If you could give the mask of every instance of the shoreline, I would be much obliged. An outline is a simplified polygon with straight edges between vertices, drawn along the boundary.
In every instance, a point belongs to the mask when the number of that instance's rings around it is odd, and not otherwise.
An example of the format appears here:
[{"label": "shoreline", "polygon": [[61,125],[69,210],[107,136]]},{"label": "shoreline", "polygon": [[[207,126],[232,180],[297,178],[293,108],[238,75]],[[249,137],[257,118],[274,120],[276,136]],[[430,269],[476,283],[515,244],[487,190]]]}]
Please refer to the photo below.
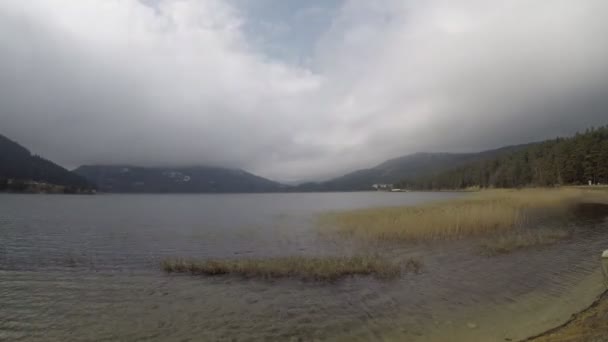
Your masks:
[{"label": "shoreline", "polygon": [[[573,314],[567,321],[560,325],[539,334],[526,338],[520,342],[538,342],[561,341],[577,341],[582,339],[585,341],[595,341],[590,339],[605,338],[608,333],[608,288],[590,305],[586,308]],[[598,326],[597,322],[603,322],[604,326]]]}]

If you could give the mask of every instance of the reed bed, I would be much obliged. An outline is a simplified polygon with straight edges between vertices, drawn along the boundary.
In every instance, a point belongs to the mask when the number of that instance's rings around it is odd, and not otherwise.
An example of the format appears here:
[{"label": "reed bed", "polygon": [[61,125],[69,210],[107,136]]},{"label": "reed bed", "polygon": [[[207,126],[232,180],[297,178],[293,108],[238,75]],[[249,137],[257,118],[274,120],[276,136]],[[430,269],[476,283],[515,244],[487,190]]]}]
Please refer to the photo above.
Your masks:
[{"label": "reed bed", "polygon": [[333,281],[354,275],[371,276],[382,279],[390,279],[398,277],[403,272],[410,272],[419,273],[423,265],[417,260],[411,259],[403,265],[391,262],[379,256],[372,255],[370,256],[336,257],[307,257],[299,256],[275,258],[253,259],[200,260],[177,258],[164,259],[161,263],[162,269],[168,273],[185,273],[193,275],[205,275],[209,276],[226,275],[237,275],[252,278],[272,279],[277,278],[296,278],[304,280]]},{"label": "reed bed", "polygon": [[400,207],[369,209],[341,212],[332,212],[321,215],[319,221],[322,230],[357,238],[398,241],[450,239],[494,233],[504,233],[521,226],[532,218],[547,215],[563,214],[571,207],[584,202],[605,202],[608,197],[605,192],[593,192],[572,188],[555,189],[495,190],[482,191],[465,196],[459,199],[412,207]]}]

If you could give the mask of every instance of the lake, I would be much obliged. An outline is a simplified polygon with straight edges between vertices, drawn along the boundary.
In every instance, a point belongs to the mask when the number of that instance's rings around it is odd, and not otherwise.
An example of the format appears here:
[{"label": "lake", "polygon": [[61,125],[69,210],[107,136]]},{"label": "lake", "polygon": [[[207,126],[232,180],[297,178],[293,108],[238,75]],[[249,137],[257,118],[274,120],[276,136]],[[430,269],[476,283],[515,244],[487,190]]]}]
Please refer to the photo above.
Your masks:
[{"label": "lake", "polygon": [[[0,195],[0,340],[21,341],[126,341],[155,340],[159,341],[372,340],[434,341],[483,338],[488,341],[521,338],[555,325],[592,301],[600,292],[599,253],[608,246],[608,223],[605,215],[592,207],[581,211],[577,218],[558,223],[574,227],[576,233],[573,238],[548,248],[540,248],[492,258],[478,256],[471,241],[400,245],[362,245],[320,235],[315,216],[326,211],[376,207],[412,205],[464,196],[458,193],[364,193],[251,194],[217,195],[100,195],[94,196]],[[422,274],[407,274],[396,280],[355,277],[332,283],[292,280],[257,280],[231,276],[199,277],[164,274],[158,264],[166,257],[232,258],[295,255],[340,255],[353,253],[362,248],[380,251],[395,258],[414,256],[424,261],[425,269]]]}]

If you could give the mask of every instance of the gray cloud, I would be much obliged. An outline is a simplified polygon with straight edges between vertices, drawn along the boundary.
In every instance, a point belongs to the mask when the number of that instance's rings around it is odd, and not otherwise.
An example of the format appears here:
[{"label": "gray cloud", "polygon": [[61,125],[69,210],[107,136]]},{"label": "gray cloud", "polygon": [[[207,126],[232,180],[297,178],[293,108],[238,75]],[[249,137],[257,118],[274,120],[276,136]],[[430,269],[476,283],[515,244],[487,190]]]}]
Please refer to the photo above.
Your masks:
[{"label": "gray cloud", "polygon": [[[604,19],[608,4],[601,0],[510,1],[501,3],[482,1],[347,1],[331,9],[331,22],[320,32],[308,33],[302,47],[306,47],[309,63],[296,63],[272,52],[281,42],[274,37],[270,46],[254,36],[264,20],[238,1],[155,0],[144,3],[133,0],[75,1],[42,0],[34,2],[0,0],[0,106],[1,132],[49,158],[71,167],[86,163],[125,163],[149,165],[181,165],[206,164],[245,168],[262,175],[285,180],[327,177],[403,154],[419,151],[471,151],[568,134],[592,125],[606,125],[608,102],[608,23]],[[287,34],[285,39],[296,39],[300,23]],[[323,9],[312,7],[297,15],[305,17]]]}]

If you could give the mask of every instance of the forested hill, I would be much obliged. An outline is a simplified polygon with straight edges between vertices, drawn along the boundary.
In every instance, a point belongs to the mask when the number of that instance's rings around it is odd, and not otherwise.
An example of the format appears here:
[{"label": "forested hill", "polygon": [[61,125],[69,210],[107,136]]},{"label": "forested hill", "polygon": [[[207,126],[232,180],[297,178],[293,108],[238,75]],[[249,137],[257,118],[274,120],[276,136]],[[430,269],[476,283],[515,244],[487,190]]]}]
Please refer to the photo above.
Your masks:
[{"label": "forested hill", "polygon": [[306,183],[299,185],[296,189],[300,191],[345,191],[372,190],[372,184],[396,184],[406,179],[413,180],[425,175],[438,174],[474,162],[488,160],[523,149],[529,145],[505,147],[498,149],[472,153],[416,153],[388,160],[372,168],[360,170],[323,182],[315,183]]},{"label": "forested hill", "polygon": [[[61,191],[74,192],[83,190],[90,187],[86,180],[79,176],[48,160],[32,154],[29,150],[4,136],[0,135],[0,191],[10,190],[13,191],[26,191],[32,188],[32,183],[36,182],[49,184],[62,187]],[[56,187],[53,191],[58,191]]]},{"label": "forested hill", "polygon": [[430,190],[447,189],[462,189],[470,187],[500,187],[507,188],[533,186],[578,185],[590,183],[597,184],[608,184],[608,126],[597,128],[593,128],[569,138],[559,138],[528,146],[525,148],[494,159],[475,162],[444,172],[431,176],[419,178],[415,181],[405,180],[401,182],[400,186],[412,189],[426,189]]},{"label": "forested hill", "polygon": [[100,165],[80,166],[74,171],[96,185],[99,191],[114,193],[250,193],[286,191],[287,187],[281,184],[255,175],[242,170],[200,166],[196,167],[164,168],[144,167],[113,165],[106,166]]}]

